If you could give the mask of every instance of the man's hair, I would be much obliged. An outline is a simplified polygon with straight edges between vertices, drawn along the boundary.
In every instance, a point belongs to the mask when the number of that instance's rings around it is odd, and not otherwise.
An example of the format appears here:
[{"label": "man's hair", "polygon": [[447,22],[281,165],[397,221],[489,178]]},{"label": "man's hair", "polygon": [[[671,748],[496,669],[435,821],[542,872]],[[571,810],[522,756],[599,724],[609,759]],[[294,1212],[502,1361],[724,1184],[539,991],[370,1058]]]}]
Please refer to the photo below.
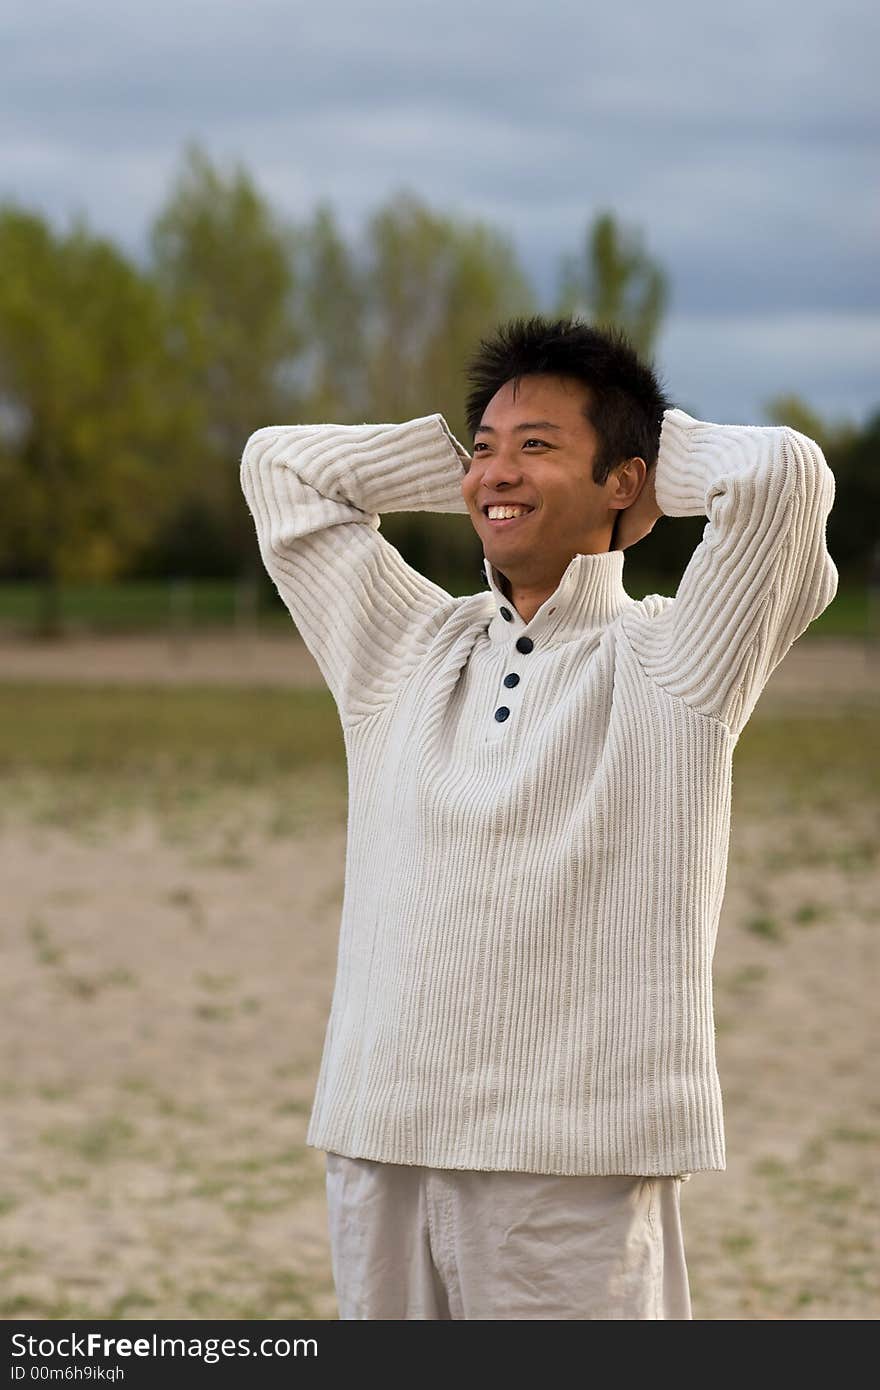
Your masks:
[{"label": "man's hair", "polygon": [[616,327],[600,329],[571,317],[551,319],[538,315],[528,318],[515,318],[498,327],[490,338],[484,338],[465,366],[467,379],[466,420],[472,439],[489,403],[497,391],[512,379],[515,393],[519,377],[543,373],[578,380],[590,389],[583,413],[598,435],[599,443],[593,469],[593,480],[602,485],[615,465],[630,457],[641,456],[649,469],[656,463],[664,410],[673,405],[662,388],[652,364],[643,363],[626,334]]}]

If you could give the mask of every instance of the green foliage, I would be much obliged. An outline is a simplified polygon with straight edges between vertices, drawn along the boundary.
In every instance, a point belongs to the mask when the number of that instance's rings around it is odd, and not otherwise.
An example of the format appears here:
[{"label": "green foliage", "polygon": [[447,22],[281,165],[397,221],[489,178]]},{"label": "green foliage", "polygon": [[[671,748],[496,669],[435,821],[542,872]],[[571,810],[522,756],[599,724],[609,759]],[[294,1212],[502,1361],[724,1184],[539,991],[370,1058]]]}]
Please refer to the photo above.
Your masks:
[{"label": "green foliage", "polygon": [[61,580],[112,577],[122,572],[128,555],[167,517],[174,501],[174,475],[168,464],[173,440],[180,442],[180,419],[173,408],[172,369],[164,348],[165,323],[161,301],[152,282],[107,241],[92,234],[81,221],[66,233],[54,233],[39,215],[8,205],[0,209],[0,390],[6,427],[0,442],[0,482],[6,504],[0,513],[0,564],[41,576],[47,587],[42,626],[53,628],[56,608],[53,597]]},{"label": "green foliage", "polygon": [[[79,221],[67,232],[55,231],[41,215],[6,203],[0,214],[0,577],[40,580],[38,624],[45,632],[61,630],[62,588],[121,579],[239,575],[255,590],[264,580],[251,520],[240,489],[238,463],[247,435],[266,423],[396,421],[440,411],[466,444],[464,362],[480,339],[506,318],[539,310],[510,239],[484,223],[445,215],[402,187],[374,211],[359,242],[345,238],[327,201],[301,222],[285,221],[241,165],[222,170],[193,142],[150,229],[148,262],[141,268]],[[586,227],[582,253],[562,260],[556,312],[584,312],[594,323],[620,325],[649,359],[667,303],[666,276],[645,250],[638,229],[624,230],[608,210]],[[797,396],[779,397],[768,403],[770,415],[818,439],[839,483],[827,538],[840,569],[864,582],[877,558],[879,413],[864,428],[823,421]],[[482,585],[482,547],[465,517],[396,512],[382,519],[383,533],[412,564],[454,592],[472,592]],[[672,592],[706,525],[701,517],[662,521],[639,546],[638,565],[658,573],[657,592]]]},{"label": "green foliage", "polygon": [[829,548],[840,570],[880,588],[880,532],[877,527],[880,514],[880,410],[875,411],[862,428],[847,420],[829,421],[821,419],[799,396],[791,394],[773,397],[765,406],[770,422],[788,425],[815,440],[822,449],[836,479],[835,503],[828,520],[827,535]]},{"label": "green foliage", "polygon": [[255,570],[260,563],[253,541],[253,527],[241,495],[236,463],[248,435],[261,424],[296,417],[302,402],[288,379],[307,338],[292,314],[295,235],[281,222],[241,165],[227,172],[218,169],[195,143],[187,145],[183,166],[151,229],[152,271],[173,328],[175,369],[200,420],[199,462],[185,504],[192,508],[194,498],[228,530],[240,568]]},{"label": "green foliage", "polygon": [[638,352],[650,361],[668,299],[668,283],[664,272],[645,252],[641,233],[636,229],[624,231],[610,211],[598,215],[586,232],[582,256],[563,258],[556,312],[580,314],[599,327],[618,327],[625,330]]},{"label": "green foliage", "polygon": [[466,443],[466,428],[463,410],[464,358],[481,334],[488,332],[500,318],[535,311],[533,294],[518,264],[511,242],[482,223],[460,224],[429,209],[413,193],[402,190],[374,215],[368,227],[365,269],[371,332],[368,366],[370,403],[377,420],[401,420],[441,410],[456,435]]},{"label": "green foliage", "polygon": [[[111,634],[192,629],[228,629],[242,621],[242,587],[233,580],[196,578],[192,580],[147,579],[105,583],[73,583],[62,585],[59,594],[60,617],[66,631]],[[481,561],[482,552],[475,540],[475,552],[466,568],[454,567],[451,554],[438,544],[436,552],[429,553],[421,538],[402,534],[400,546],[409,559],[456,597],[485,590]],[[869,614],[867,589],[843,586],[829,608],[813,622],[798,641],[809,642],[815,637],[867,637]],[[34,582],[0,583],[0,631],[11,634],[32,630],[39,611],[39,588]],[[258,586],[257,622],[262,631],[291,631],[291,616],[267,575]],[[628,565],[624,581],[627,592],[637,600],[649,593],[673,594],[675,585],[668,576]],[[390,528],[383,518],[383,534]],[[404,522],[410,514],[399,514]]]},{"label": "green foliage", "polygon": [[371,411],[367,385],[366,303],[367,299],[366,279],[353,248],[348,245],[338,227],[331,205],[319,202],[311,221],[300,228],[294,247],[295,284],[294,313],[305,328],[307,339],[303,411],[297,418],[345,423],[355,423],[367,419]]},{"label": "green foliage", "polygon": [[214,386],[237,393],[240,388],[238,373],[243,340],[258,357],[247,372],[262,389],[267,389],[262,374],[267,360],[274,368],[283,352],[297,350],[299,337],[291,331],[285,299],[292,282],[285,231],[241,165],[224,175],[194,143],[187,147],[183,167],[150,231],[156,280],[181,310],[188,307],[194,311],[194,345],[198,350],[194,364],[215,375]]},{"label": "green foliage", "polygon": [[[346,250],[327,207],[323,205],[301,241],[306,269],[299,282],[309,290],[303,303],[314,353],[305,419],[400,421],[441,411],[462,443],[465,439],[463,360],[475,341],[502,317],[535,310],[533,296],[510,242],[481,223],[464,224],[433,211],[408,190],[398,190],[370,220],[361,257]],[[406,513],[383,517],[382,532],[417,568],[448,584],[457,571],[477,575],[483,553],[471,526],[460,517]]]}]

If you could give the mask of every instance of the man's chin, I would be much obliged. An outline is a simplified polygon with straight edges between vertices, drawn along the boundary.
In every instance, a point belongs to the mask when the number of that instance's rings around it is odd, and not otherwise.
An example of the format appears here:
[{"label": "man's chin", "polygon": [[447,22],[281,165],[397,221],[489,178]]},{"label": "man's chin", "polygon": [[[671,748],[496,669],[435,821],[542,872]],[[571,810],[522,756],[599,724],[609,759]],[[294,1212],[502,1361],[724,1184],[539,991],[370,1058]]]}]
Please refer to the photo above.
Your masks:
[{"label": "man's chin", "polygon": [[494,580],[497,586],[506,597],[510,600],[510,581],[504,569],[504,561],[502,557],[494,558],[484,546],[484,558],[489,561],[493,574]]}]

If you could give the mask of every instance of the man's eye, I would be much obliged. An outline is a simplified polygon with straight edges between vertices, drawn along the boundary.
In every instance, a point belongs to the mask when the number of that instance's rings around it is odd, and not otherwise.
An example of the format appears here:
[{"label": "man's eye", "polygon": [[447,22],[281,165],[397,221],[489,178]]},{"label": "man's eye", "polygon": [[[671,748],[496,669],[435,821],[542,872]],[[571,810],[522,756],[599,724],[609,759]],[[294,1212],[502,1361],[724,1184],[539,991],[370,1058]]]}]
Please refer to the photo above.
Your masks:
[{"label": "man's eye", "polygon": [[[547,447],[546,442],[535,438],[531,438],[524,441],[526,444],[535,443],[542,447]],[[474,446],[474,455],[483,448],[487,447],[484,442],[477,442]]]}]

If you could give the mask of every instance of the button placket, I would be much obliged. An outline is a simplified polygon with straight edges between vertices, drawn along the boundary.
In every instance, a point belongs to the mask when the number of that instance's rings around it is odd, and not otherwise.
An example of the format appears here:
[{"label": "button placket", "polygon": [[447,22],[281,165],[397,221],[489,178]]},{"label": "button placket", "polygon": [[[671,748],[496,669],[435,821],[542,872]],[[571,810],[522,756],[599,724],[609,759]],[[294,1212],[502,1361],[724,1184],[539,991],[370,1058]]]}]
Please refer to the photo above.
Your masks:
[{"label": "button placket", "polygon": [[[487,736],[490,741],[497,739],[513,711],[510,704],[500,703],[494,711],[494,727]],[[517,652],[526,655],[534,649],[534,640],[522,634],[514,643],[514,647]],[[510,670],[503,677],[502,684],[507,689],[512,690],[518,687],[521,681],[520,671]],[[499,611],[503,614],[506,611],[502,607]]]}]

